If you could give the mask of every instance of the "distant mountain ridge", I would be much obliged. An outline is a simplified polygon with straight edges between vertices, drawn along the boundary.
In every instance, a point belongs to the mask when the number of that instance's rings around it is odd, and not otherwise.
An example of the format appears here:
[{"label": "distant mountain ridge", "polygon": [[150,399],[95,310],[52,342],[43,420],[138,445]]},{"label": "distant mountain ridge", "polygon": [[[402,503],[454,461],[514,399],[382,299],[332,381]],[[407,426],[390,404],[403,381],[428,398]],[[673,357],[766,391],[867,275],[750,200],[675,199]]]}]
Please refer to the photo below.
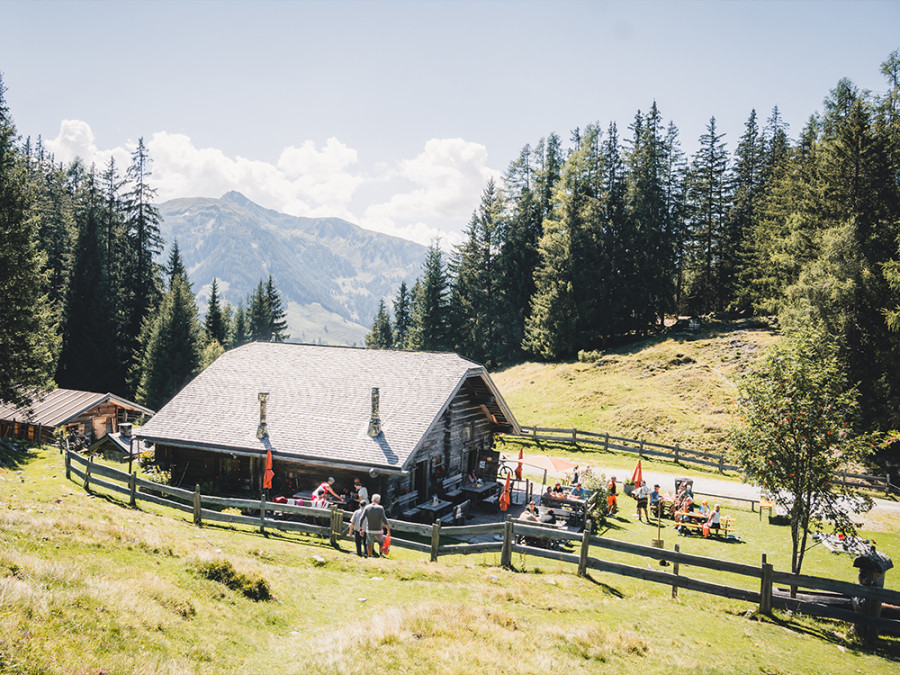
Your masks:
[{"label": "distant mountain ridge", "polygon": [[392,299],[402,280],[411,285],[419,273],[427,250],[424,246],[396,237],[369,231],[339,218],[306,218],[292,216],[262,207],[238,192],[231,191],[219,198],[183,198],[170,200],[160,205],[161,233],[166,243],[165,257],[176,239],[200,305],[204,312],[212,278],[218,279],[221,298],[235,305],[244,301],[260,280],[272,274],[284,300],[292,340],[338,344],[361,344],[372,322],[381,298]]}]

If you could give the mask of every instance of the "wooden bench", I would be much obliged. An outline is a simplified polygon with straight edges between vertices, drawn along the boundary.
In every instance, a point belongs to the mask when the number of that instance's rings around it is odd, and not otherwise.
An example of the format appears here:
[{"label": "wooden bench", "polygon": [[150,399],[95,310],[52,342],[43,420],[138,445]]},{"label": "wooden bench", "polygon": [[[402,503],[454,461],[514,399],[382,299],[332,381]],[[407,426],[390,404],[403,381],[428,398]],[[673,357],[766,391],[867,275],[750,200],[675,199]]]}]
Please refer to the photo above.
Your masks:
[{"label": "wooden bench", "polygon": [[414,505],[418,500],[418,492],[414,490],[395,499],[395,507],[402,520],[412,521],[416,519],[420,512],[420,509]]},{"label": "wooden bench", "polygon": [[[720,526],[718,529],[710,528],[709,532],[709,536],[722,536],[727,539],[729,535],[734,533],[733,522],[732,518],[723,515],[720,520]],[[703,527],[704,523],[700,522],[684,521],[676,522],[675,527],[680,527],[686,530],[702,534]]]},{"label": "wooden bench", "polygon": [[461,485],[462,485],[463,476],[461,473],[444,479],[442,485],[443,492],[446,498],[453,501],[462,495]]}]

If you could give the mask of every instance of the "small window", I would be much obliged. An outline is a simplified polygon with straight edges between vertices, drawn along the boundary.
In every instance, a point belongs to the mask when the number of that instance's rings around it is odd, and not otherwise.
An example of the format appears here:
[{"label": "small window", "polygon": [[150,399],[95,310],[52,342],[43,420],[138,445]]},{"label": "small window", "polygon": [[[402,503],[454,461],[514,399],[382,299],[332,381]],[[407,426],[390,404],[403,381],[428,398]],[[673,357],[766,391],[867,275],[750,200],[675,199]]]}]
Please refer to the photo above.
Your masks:
[{"label": "small window", "polygon": [[467,422],[463,428],[463,441],[467,442],[472,440],[474,436],[475,422]]}]

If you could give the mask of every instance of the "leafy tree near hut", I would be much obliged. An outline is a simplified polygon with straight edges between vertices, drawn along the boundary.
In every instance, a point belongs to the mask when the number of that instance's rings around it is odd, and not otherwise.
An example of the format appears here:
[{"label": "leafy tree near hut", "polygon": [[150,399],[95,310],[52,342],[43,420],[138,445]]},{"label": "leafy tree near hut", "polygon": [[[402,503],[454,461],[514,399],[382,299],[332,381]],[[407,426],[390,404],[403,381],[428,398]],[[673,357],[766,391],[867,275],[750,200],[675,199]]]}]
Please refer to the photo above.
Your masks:
[{"label": "leafy tree near hut", "polygon": [[53,309],[46,295],[47,277],[44,266],[46,259],[39,248],[37,239],[39,222],[30,212],[33,196],[29,187],[25,163],[15,145],[16,131],[5,103],[5,88],[0,77],[0,364],[0,401],[17,404],[28,404],[35,389],[51,387],[58,343],[53,320]]},{"label": "leafy tree near hut", "polygon": [[843,471],[852,469],[867,458],[873,449],[875,436],[855,433],[853,426],[858,410],[858,390],[849,384],[833,343],[822,333],[796,332],[772,347],[766,356],[739,384],[739,423],[729,431],[737,462],[745,468],[747,479],[762,488],[764,494],[788,512],[792,545],[792,573],[800,573],[811,529],[830,522],[836,532],[852,536],[855,532],[854,516],[871,507],[871,500],[837,483],[835,478]]},{"label": "leafy tree near hut", "polygon": [[394,336],[389,313],[387,310],[383,298],[379,304],[379,308],[377,312],[370,332],[365,336],[365,346],[371,349],[392,349]]}]

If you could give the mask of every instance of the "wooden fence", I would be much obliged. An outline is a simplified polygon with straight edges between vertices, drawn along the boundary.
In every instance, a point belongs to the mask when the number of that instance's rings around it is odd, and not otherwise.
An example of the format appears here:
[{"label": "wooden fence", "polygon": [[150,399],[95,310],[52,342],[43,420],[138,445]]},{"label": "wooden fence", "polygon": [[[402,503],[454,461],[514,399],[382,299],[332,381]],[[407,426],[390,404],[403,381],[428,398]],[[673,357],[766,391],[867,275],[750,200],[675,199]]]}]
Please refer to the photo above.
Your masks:
[{"label": "wooden fence", "polygon": [[[670,445],[614,436],[607,433],[590,432],[576,429],[561,429],[541,427],[523,427],[521,432],[534,440],[600,447],[605,451],[617,451],[637,454],[640,457],[656,457],[672,460],[677,463],[688,463],[716,468],[720,472],[742,470],[740,466],[727,462],[723,454],[704,452],[682,447],[678,444]],[[837,483],[845,486],[883,491],[888,495],[892,491],[900,493],[900,486],[892,485],[890,474],[882,476],[843,472],[834,478]]]},{"label": "wooden fence", "polygon": [[[679,588],[758,604],[760,612],[767,613],[776,608],[861,624],[876,632],[900,635],[900,620],[881,618],[873,613],[863,614],[827,604],[808,594],[776,591],[773,584],[784,584],[793,590],[804,589],[867,599],[879,608],[883,603],[900,607],[900,591],[861,585],[825,578],[775,571],[764,556],[759,566],[682,553],[677,545],[673,551],[591,535],[589,524],[581,534],[511,517],[504,522],[462,526],[425,525],[390,519],[392,545],[427,554],[434,563],[442,555],[499,554],[501,567],[513,568],[513,555],[532,556],[570,563],[576,566],[578,575],[585,576],[590,569],[672,586],[673,597]],[[263,494],[260,500],[224,498],[202,495],[197,487],[194,491],[158,484],[66,451],[65,456],[66,478],[81,480],[85,489],[101,488],[126,496],[131,507],[141,500],[192,514],[194,523],[201,526],[204,521],[249,525],[264,531],[268,529],[299,532],[328,538],[335,547],[340,540],[350,540],[342,511],[268,502]],[[682,565],[740,575],[752,580],[753,588],[742,588],[681,575]],[[602,550],[623,553],[671,565],[672,571],[606,560],[590,553]],[[578,553],[529,545],[527,539],[549,542],[569,542],[576,545]],[[486,542],[464,543],[464,537],[490,536]],[[242,513],[226,513],[206,506],[240,509]],[[308,522],[288,520],[290,516],[306,517]]]}]

